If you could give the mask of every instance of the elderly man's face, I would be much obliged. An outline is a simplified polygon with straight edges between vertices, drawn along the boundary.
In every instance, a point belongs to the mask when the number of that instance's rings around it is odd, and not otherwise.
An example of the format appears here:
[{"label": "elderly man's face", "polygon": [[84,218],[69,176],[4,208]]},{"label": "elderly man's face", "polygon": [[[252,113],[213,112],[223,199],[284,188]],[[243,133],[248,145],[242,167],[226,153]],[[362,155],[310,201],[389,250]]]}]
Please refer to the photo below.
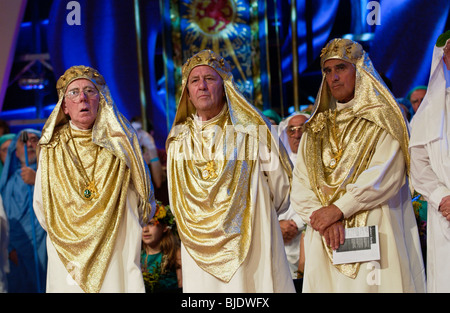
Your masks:
[{"label": "elderly man's face", "polygon": [[296,115],[289,120],[288,125],[286,131],[288,135],[288,140],[290,148],[292,152],[297,153],[301,137],[302,137],[303,131],[303,126],[307,119],[305,116],[301,115]]},{"label": "elderly man's face", "polygon": [[[28,141],[26,142],[28,158],[28,164],[30,165],[36,163],[37,159],[37,155],[36,151],[37,145],[39,141],[39,137],[35,134],[31,133],[28,133]],[[17,141],[16,148],[16,155],[17,157],[20,161],[22,165],[26,165],[25,157],[24,146],[25,143],[21,140],[20,139]],[[18,136],[20,137],[20,133]]]},{"label": "elderly man's face", "polygon": [[69,115],[72,122],[76,126],[81,129],[91,129],[97,116],[100,96],[94,84],[90,81],[86,79],[78,79],[69,84],[66,90],[63,106],[64,113]]},{"label": "elderly man's face", "polygon": [[212,68],[205,65],[194,67],[190,73],[187,84],[189,98],[196,109],[199,117],[203,120],[207,120],[216,116],[221,110],[224,104],[224,92],[223,81],[219,74]]},{"label": "elderly man's face", "polygon": [[425,96],[426,92],[426,90],[422,89],[417,89],[419,90],[415,90],[412,94],[411,92],[410,101],[414,112],[416,112],[420,105],[422,101]]},{"label": "elderly man's face", "polygon": [[355,90],[356,70],[353,64],[342,60],[336,59],[330,59],[324,62],[323,71],[325,75],[326,81],[330,89],[332,95],[336,100],[340,102],[345,103],[353,99]]}]

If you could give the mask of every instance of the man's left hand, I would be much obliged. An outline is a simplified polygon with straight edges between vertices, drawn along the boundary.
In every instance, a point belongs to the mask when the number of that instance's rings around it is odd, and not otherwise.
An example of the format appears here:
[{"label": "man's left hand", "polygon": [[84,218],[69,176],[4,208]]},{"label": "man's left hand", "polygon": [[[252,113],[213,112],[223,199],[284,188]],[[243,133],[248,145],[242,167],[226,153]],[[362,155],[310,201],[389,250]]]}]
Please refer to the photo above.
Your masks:
[{"label": "man's left hand", "polygon": [[310,219],[310,223],[312,228],[317,231],[322,235],[324,235],[324,232],[329,226],[338,221],[343,217],[343,212],[335,205],[333,204],[328,206],[320,208],[312,213]]}]

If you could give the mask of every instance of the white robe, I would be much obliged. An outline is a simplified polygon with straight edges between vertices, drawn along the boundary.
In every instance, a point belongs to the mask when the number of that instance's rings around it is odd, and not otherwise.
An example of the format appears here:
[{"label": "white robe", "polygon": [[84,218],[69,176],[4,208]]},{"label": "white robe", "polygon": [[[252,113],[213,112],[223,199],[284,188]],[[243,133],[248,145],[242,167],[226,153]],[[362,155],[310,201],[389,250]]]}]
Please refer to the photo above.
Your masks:
[{"label": "white robe", "polygon": [[[279,221],[284,220],[291,220],[295,222],[297,226],[298,230],[297,234],[289,243],[285,243],[285,249],[291,272],[292,278],[297,280],[297,275],[298,267],[300,256],[300,245],[302,232],[304,231],[306,225],[300,217],[291,206],[287,211],[279,215]],[[278,128],[278,133],[281,141],[285,147],[291,161],[294,165],[296,163],[297,155],[297,151],[292,151],[289,142],[289,138],[286,130],[288,126],[290,119],[296,116],[300,115],[305,117],[309,120],[310,115],[305,113],[295,112],[289,116],[281,122]]]},{"label": "white robe", "polygon": [[300,256],[300,249],[301,235],[304,230],[306,225],[300,217],[291,206],[287,211],[278,216],[279,221],[284,220],[291,220],[295,222],[297,226],[298,232],[294,238],[289,242],[284,244],[286,254],[290,269],[291,275],[293,279],[297,279],[297,275],[298,267]]},{"label": "white robe", "polygon": [[[141,237],[142,229],[139,222],[137,209],[138,205],[138,198],[137,193],[130,182],[127,198],[125,213],[121,223],[113,252],[100,292],[103,293],[132,293],[145,292],[142,273],[140,266]],[[68,271],[61,261],[54,246],[51,241],[50,236],[47,236],[47,243],[48,263],[46,292],[51,293],[82,293],[83,291],[79,286],[72,278]],[[43,209],[40,166],[36,174],[36,180],[33,205],[36,216],[44,230],[48,230]],[[104,260],[98,260],[100,263]]]},{"label": "white robe", "polygon": [[[286,212],[282,213],[278,216],[279,221],[284,220],[290,220],[294,221],[298,228],[298,232],[296,236],[289,242],[284,244],[285,248],[286,255],[288,260],[292,278],[297,280],[297,274],[300,257],[300,245],[302,232],[304,231],[306,225],[304,222],[291,205]],[[297,158],[297,154],[291,151],[289,156],[294,164]]]},{"label": "white robe", "polygon": [[[442,124],[443,127],[442,132],[447,135],[432,141],[422,144],[410,147],[411,157],[411,173],[412,183],[416,191],[423,195],[427,202],[427,288],[428,292],[450,292],[450,222],[438,211],[440,202],[444,196],[450,196],[450,145],[449,141],[450,137],[450,108],[444,105],[444,111],[436,119],[444,118],[447,122]],[[450,104],[450,86],[446,90],[446,103]],[[424,125],[417,125],[413,123],[413,127],[421,127]]]},{"label": "white robe", "polygon": [[[370,210],[368,217],[367,225],[378,225],[379,231],[381,260],[361,263],[357,277],[352,279],[339,272],[332,264],[324,248],[321,234],[308,226],[305,236],[305,269],[303,285],[303,292],[425,292],[425,277],[417,226],[412,206],[410,193],[405,173],[405,161],[398,142],[393,139],[389,134],[385,133],[380,139],[368,169],[361,174],[354,184],[348,184],[344,195],[334,203],[344,213],[344,217],[348,217],[362,210]],[[312,189],[309,182],[305,161],[307,134],[302,137],[299,149],[297,162],[294,168],[294,174],[291,195],[291,203],[307,224],[309,224],[310,215],[322,206]]]}]

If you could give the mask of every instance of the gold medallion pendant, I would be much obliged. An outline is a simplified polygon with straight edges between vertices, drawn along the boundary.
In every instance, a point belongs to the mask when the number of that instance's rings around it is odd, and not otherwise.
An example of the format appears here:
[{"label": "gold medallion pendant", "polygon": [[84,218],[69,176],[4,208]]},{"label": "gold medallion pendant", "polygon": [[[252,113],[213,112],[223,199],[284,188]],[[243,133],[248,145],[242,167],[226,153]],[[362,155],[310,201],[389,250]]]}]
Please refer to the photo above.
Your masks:
[{"label": "gold medallion pendant", "polygon": [[332,170],[333,169],[337,166],[337,164],[339,161],[342,155],[342,149],[339,149],[335,155],[333,152],[333,156],[334,156],[331,160],[329,166]]},{"label": "gold medallion pendant", "polygon": [[88,176],[86,170],[83,165],[74,140],[70,126],[69,125],[69,130],[73,144],[73,145],[79,164],[80,165],[76,167],[82,167],[82,171],[80,171],[81,175],[83,178],[85,182],[85,186],[81,193],[83,198],[87,200],[91,200],[96,198],[97,196],[98,191],[95,182],[94,178],[98,155],[100,147],[98,145],[97,147],[94,162],[94,167],[92,173],[92,181]]},{"label": "gold medallion pendant", "polygon": [[89,199],[87,200],[91,200],[95,198],[96,198],[97,194],[97,189],[95,183],[95,181],[90,181],[85,187],[83,194],[84,198]]},{"label": "gold medallion pendant", "polygon": [[213,161],[209,161],[206,166],[202,173],[203,179],[213,179],[217,177],[218,175],[215,170],[215,162]]}]

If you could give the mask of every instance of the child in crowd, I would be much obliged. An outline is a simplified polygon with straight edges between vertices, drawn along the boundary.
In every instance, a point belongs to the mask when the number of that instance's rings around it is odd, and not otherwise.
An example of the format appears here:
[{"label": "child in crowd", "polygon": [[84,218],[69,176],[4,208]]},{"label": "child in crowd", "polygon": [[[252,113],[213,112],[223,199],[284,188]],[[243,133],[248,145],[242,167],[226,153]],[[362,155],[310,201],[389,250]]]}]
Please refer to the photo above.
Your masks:
[{"label": "child in crowd", "polygon": [[143,273],[146,291],[150,293],[159,292],[175,292],[180,291],[182,287],[180,241],[176,229],[174,217],[168,206],[164,206],[161,202],[157,202],[157,207],[156,212],[152,220],[147,225],[143,227],[142,238],[141,265]]}]

